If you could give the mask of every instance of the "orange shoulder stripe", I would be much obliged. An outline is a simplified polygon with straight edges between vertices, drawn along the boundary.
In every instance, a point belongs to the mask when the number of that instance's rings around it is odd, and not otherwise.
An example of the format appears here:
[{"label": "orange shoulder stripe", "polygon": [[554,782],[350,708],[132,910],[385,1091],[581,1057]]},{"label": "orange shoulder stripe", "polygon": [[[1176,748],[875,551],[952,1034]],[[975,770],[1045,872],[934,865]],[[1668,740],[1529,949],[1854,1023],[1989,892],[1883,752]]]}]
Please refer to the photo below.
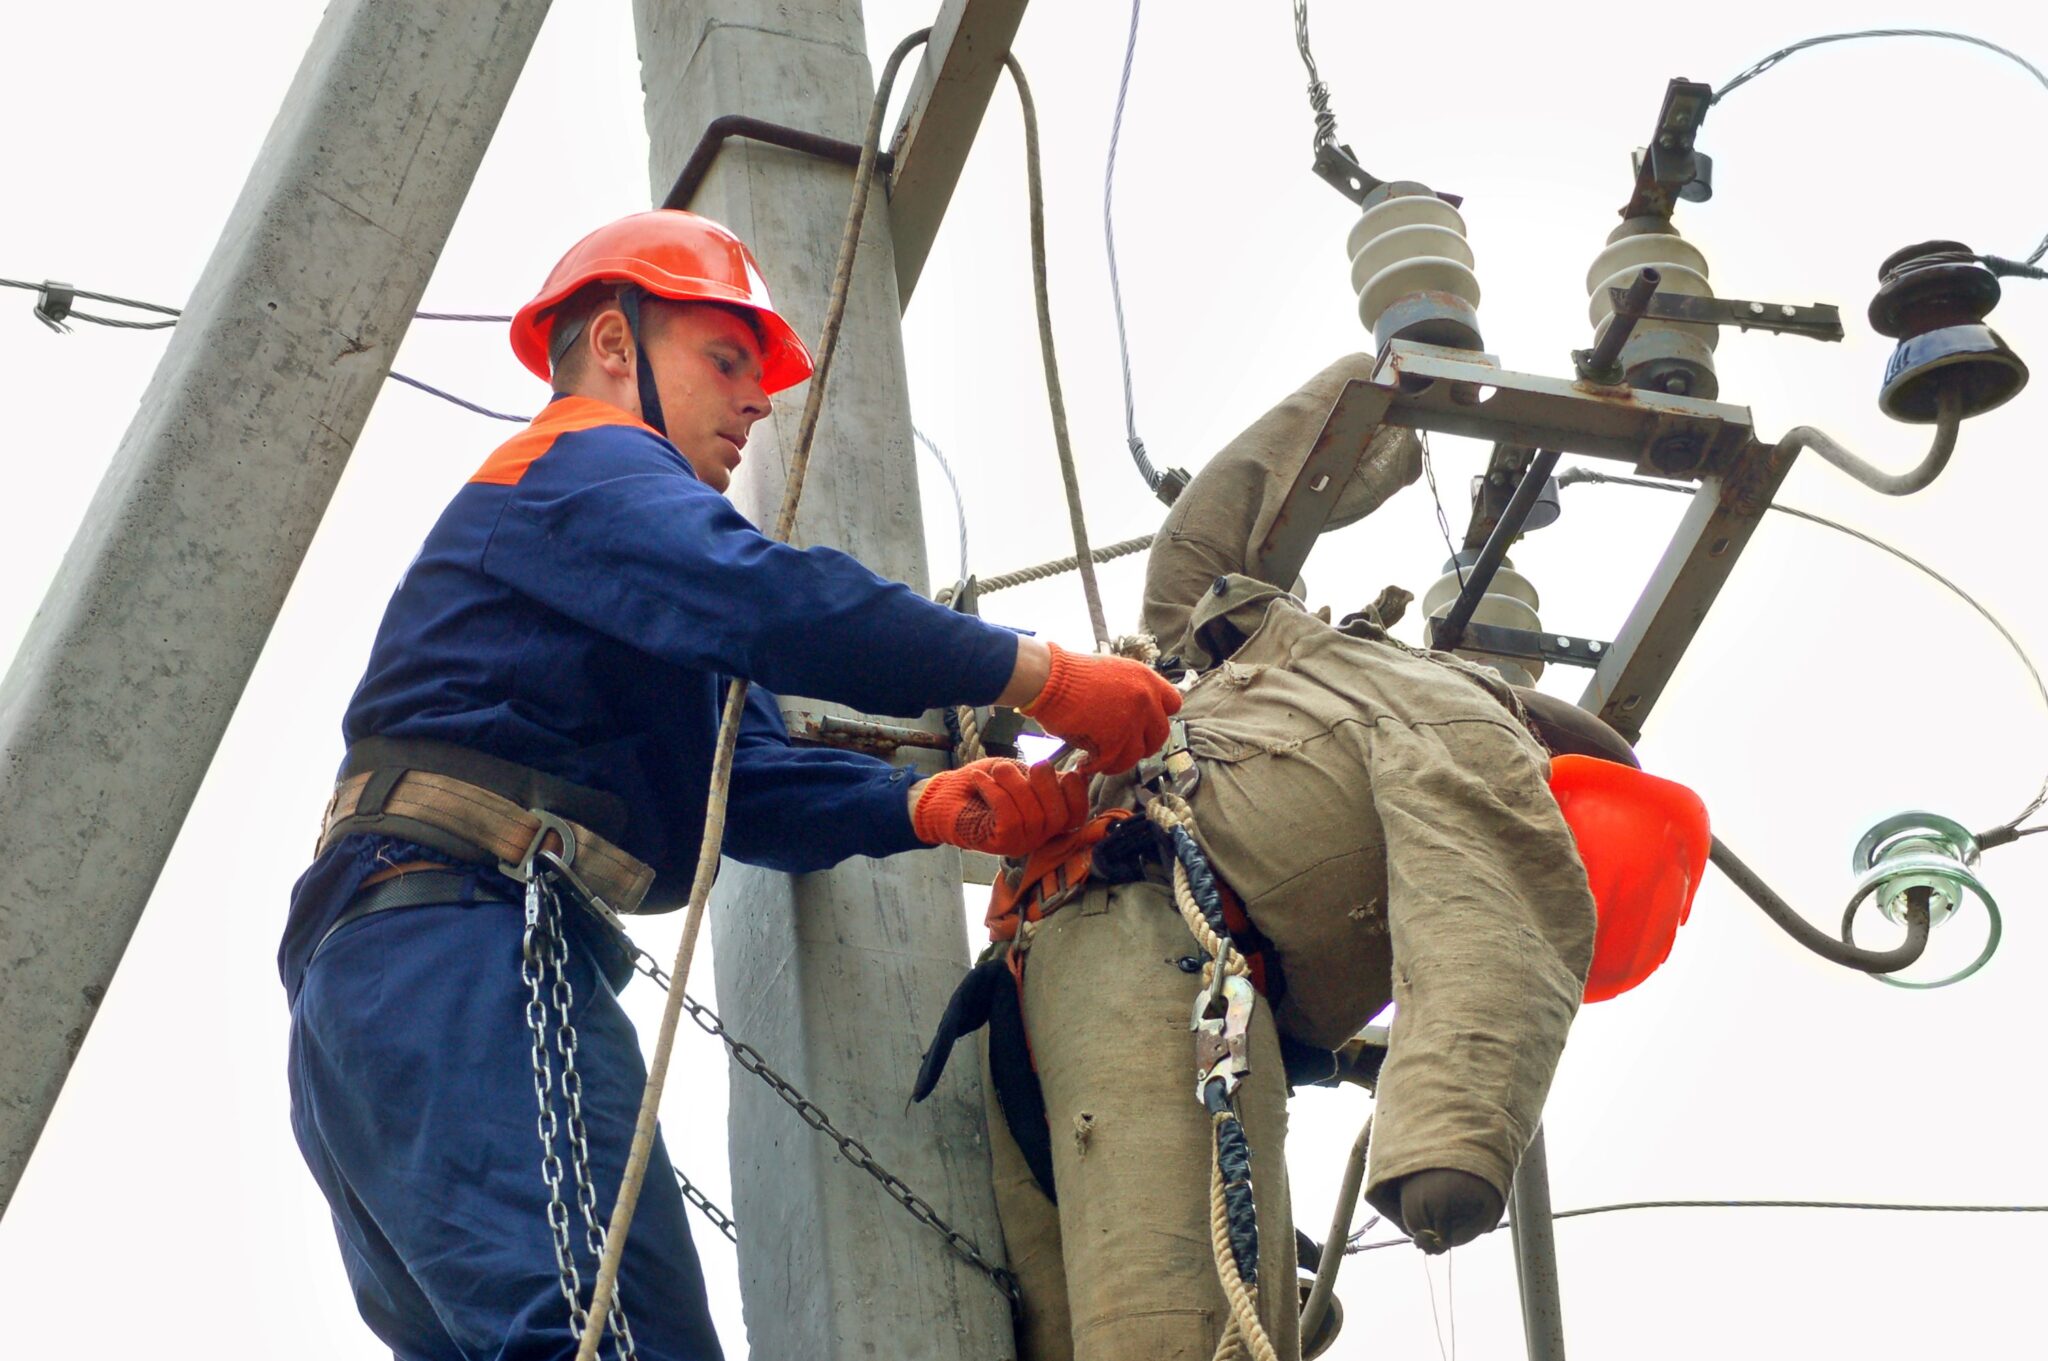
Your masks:
[{"label": "orange shoulder stripe", "polygon": [[495,450],[469,481],[473,484],[514,486],[522,479],[528,468],[548,451],[562,434],[611,425],[626,425],[657,433],[624,410],[593,398],[570,396],[551,402],[528,427]]}]

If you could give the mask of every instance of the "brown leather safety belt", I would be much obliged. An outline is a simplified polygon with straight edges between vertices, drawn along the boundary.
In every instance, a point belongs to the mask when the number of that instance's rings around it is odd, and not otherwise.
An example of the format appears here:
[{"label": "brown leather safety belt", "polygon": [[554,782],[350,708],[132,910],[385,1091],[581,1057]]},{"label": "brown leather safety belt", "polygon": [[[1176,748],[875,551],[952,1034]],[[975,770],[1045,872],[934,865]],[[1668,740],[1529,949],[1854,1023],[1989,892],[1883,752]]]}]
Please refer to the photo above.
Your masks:
[{"label": "brown leather safety belt", "polygon": [[469,862],[493,865],[515,878],[524,878],[541,850],[552,852],[573,868],[574,877],[616,912],[637,912],[653,882],[655,871],[612,843],[626,819],[624,801],[529,768],[440,742],[370,738],[352,745],[323,818],[319,854],[352,833],[386,835],[422,845]]}]

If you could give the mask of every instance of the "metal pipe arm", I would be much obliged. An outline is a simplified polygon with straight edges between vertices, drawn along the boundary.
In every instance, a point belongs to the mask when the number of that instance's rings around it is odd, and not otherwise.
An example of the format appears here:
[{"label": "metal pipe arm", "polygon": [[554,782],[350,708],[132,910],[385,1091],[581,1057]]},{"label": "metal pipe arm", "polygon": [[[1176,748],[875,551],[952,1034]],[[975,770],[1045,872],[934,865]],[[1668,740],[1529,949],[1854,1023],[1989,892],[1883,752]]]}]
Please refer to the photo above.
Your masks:
[{"label": "metal pipe arm", "polygon": [[1518,536],[1559,459],[1559,450],[1540,450],[1524,474],[1501,517],[1489,535],[1451,607],[1432,634],[1430,646],[1447,652],[1456,649],[1468,624],[1504,560],[1510,543]]},{"label": "metal pipe arm", "polygon": [[1945,468],[1955,448],[1961,419],[1961,394],[1944,390],[1938,397],[1936,428],[1932,445],[1922,463],[1904,474],[1889,474],[1865,461],[1816,427],[1804,426],[1794,428],[1781,439],[1778,448],[1788,455],[1808,449],[1870,488],[1886,495],[1904,496],[1929,486]]},{"label": "metal pipe arm", "polygon": [[1907,939],[1890,951],[1865,950],[1831,936],[1812,925],[1781,898],[1716,836],[1712,838],[1709,858],[1713,864],[1762,909],[1766,915],[1802,945],[1828,961],[1867,973],[1888,974],[1902,970],[1917,962],[1925,950],[1931,927],[1926,896],[1914,895],[1907,906]]},{"label": "metal pipe arm", "polygon": [[1331,1225],[1311,1291],[1303,1306],[1300,1319],[1300,1334],[1305,1348],[1317,1334],[1330,1305],[1338,1272],[1346,1252],[1352,1214],[1357,1204],[1366,1168],[1373,1121],[1368,1116],[1350,1150]]}]

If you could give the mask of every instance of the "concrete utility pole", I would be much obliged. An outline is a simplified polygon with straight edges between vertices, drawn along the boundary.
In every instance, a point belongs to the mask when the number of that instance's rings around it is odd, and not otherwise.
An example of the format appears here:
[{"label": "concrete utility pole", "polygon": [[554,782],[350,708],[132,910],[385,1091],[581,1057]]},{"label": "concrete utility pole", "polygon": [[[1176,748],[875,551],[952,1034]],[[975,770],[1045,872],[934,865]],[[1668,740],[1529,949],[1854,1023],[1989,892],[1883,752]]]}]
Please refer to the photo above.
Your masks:
[{"label": "concrete utility pole", "polygon": [[[920,1053],[967,961],[957,856],[934,851],[794,878],[727,862],[711,907],[719,1005],[728,1023],[992,1257],[1000,1248],[974,1064],[955,1064],[930,1102],[906,1109]],[[746,1319],[752,1355],[829,1361],[890,1357],[980,1361],[1014,1354],[1006,1302],[995,1287],[843,1160],[755,1078],[732,1072],[731,1159]],[[655,201],[662,200],[708,124],[721,115],[748,115],[852,142],[860,138],[874,90],[858,0],[635,0]],[[870,209],[796,540],[846,549],[881,573],[923,589],[926,578],[889,214]],[[728,140],[690,206],[724,222],[754,246],[780,306],[801,333],[815,340],[821,324],[852,183],[845,166],[752,142]],[[730,495],[759,524],[773,520],[801,400],[785,401],[758,430]]]},{"label": "concrete utility pole", "polygon": [[10,857],[0,894],[0,1210],[7,1204],[165,862],[417,304],[549,5],[546,0],[332,0],[147,393],[0,691],[0,839]]}]

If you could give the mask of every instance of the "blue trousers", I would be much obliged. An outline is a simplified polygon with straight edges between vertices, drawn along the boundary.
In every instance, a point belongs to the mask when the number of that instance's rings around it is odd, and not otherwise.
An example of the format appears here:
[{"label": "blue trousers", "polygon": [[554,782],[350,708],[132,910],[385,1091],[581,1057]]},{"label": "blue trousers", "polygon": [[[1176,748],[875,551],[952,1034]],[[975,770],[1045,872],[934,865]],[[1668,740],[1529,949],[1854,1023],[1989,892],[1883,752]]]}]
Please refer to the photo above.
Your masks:
[{"label": "blue trousers", "polygon": [[[364,1320],[400,1361],[566,1361],[575,1351],[547,1217],[525,988],[518,973],[524,915],[517,904],[484,903],[389,910],[346,925],[319,948],[293,1004],[289,1065],[293,1128],[304,1156],[331,1207],[346,1269]],[[721,1354],[709,1315],[704,1283],[666,1151],[658,1137],[621,1266],[620,1290],[642,1361],[717,1361]],[[637,1037],[615,994],[626,974],[599,968],[602,942],[565,903],[583,1109],[601,1223],[613,1207],[646,1075]],[[557,1091],[556,1151],[564,1163],[562,1192],[586,1305],[597,1265],[587,1248],[567,1146],[568,1122]],[[560,1079],[551,1015],[549,1060]]]}]

